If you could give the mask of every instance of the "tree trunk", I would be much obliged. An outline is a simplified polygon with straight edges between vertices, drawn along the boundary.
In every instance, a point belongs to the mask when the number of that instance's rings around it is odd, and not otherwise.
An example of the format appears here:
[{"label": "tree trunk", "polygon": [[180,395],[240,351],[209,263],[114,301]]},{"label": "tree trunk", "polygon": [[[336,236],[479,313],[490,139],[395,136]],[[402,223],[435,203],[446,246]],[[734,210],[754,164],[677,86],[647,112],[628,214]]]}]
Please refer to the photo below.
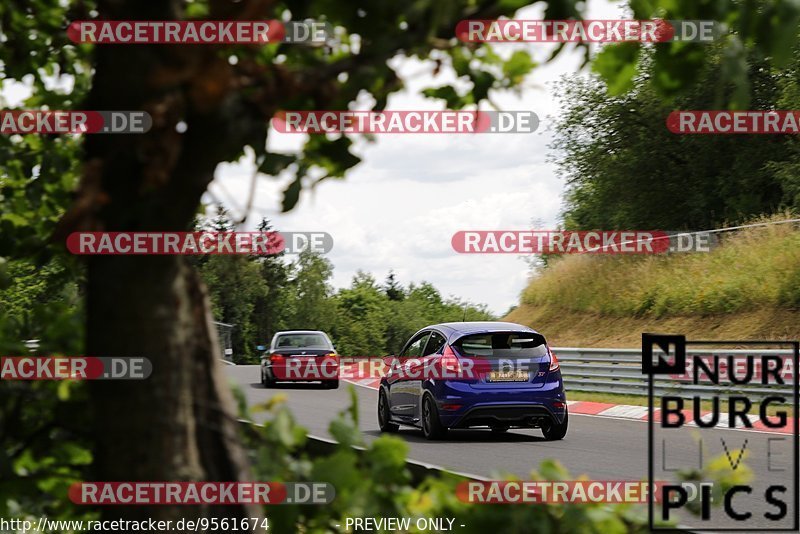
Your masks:
[{"label": "tree trunk", "polygon": [[[218,362],[221,354],[208,310],[208,301],[196,274],[182,258],[97,257],[90,262],[88,296],[89,355],[144,356],[151,360],[154,368],[150,378],[143,381],[101,381],[93,383],[91,391],[96,423],[96,446],[94,470],[99,481],[132,480],[155,481],[191,480],[250,481],[245,454],[239,442],[231,395]],[[110,517],[174,519],[193,516],[252,517],[260,515],[257,510],[244,507],[212,510],[195,507],[134,507],[107,510]]]},{"label": "tree trunk", "polygon": [[[96,256],[89,259],[87,298],[87,351],[92,356],[146,357],[154,364],[151,378],[141,381],[97,381],[90,388],[96,424],[95,477],[101,481],[135,480],[148,481],[251,481],[246,454],[239,440],[232,396],[219,365],[221,354],[203,285],[185,258],[169,256]],[[75,203],[64,219],[63,231],[185,231],[190,229],[197,207],[218,163],[234,157],[243,145],[235,135],[224,135],[230,124],[225,104],[226,72],[213,48],[166,45],[95,45],[96,70],[86,110],[147,110],[153,118],[153,129],[145,135],[87,135],[84,176]],[[259,507],[129,506],[103,509],[108,518],[253,517],[262,515]],[[165,20],[177,18],[180,1],[100,1],[100,18],[113,20],[136,19]],[[181,135],[174,127],[182,119],[189,129]]]}]

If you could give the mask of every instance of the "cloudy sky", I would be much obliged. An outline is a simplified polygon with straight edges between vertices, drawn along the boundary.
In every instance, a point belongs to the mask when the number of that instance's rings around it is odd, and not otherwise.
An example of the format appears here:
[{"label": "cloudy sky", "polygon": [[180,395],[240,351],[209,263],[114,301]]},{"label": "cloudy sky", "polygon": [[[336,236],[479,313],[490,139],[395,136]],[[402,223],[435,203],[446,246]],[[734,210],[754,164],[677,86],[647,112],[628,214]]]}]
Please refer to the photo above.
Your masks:
[{"label": "cloudy sky", "polygon": [[[551,119],[559,110],[551,84],[565,74],[577,72],[581,59],[580,53],[564,53],[557,61],[534,70],[520,95],[495,93],[491,97],[504,110],[534,110],[543,122],[535,134],[455,135],[406,134],[377,136],[377,142],[358,144],[357,152],[364,160],[343,179],[324,181],[313,190],[304,191],[297,207],[286,215],[279,212],[281,193],[289,179],[259,179],[255,207],[246,226],[251,227],[264,215],[281,231],[326,231],[334,237],[334,249],[327,255],[334,266],[333,285],[339,287],[348,286],[357,269],[371,272],[380,281],[393,269],[401,283],[430,281],[446,296],[456,296],[489,306],[498,315],[516,303],[529,275],[528,265],[519,255],[466,255],[454,253],[450,239],[458,229],[530,229],[534,220],[538,227],[548,229],[557,225],[564,185],[547,161]],[[394,65],[408,85],[406,90],[393,96],[388,103],[391,110],[444,109],[440,104],[415,96],[420,88],[453,83],[453,73],[444,71],[434,78],[431,64],[403,59]],[[210,190],[235,212],[244,205],[253,163],[245,160],[237,164],[221,166]],[[625,12],[607,0],[591,0],[586,18],[603,19],[621,18]],[[303,135],[283,134],[271,130],[268,143],[272,151],[292,152],[302,143]],[[527,47],[537,60],[544,60],[552,49],[550,44],[494,44],[496,52],[505,55],[520,47]],[[537,19],[543,16],[542,8],[535,6],[519,13],[517,18]]]}]

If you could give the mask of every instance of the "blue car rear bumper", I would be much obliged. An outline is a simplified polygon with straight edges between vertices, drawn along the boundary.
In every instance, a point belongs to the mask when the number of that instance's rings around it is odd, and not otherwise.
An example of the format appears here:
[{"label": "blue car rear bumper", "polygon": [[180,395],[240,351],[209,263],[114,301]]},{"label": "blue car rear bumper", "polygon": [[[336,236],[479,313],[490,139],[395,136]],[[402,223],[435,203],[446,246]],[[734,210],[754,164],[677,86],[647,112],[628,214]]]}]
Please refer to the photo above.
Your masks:
[{"label": "blue car rear bumper", "polygon": [[547,422],[562,423],[566,415],[566,398],[560,377],[537,388],[526,387],[516,387],[506,384],[495,388],[454,381],[431,381],[426,384],[426,388],[433,396],[436,401],[441,422],[449,428],[465,428],[479,426],[518,427],[529,428],[540,427]]}]

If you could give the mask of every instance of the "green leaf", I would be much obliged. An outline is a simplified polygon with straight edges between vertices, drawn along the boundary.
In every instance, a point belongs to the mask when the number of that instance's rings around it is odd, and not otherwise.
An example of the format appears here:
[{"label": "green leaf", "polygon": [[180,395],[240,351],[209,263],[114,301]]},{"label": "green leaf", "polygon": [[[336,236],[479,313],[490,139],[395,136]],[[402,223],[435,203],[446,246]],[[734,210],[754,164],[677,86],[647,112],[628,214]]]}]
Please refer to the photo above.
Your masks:
[{"label": "green leaf", "polygon": [[565,480],[570,476],[568,471],[560,461],[552,459],[547,459],[542,461],[539,468],[539,472],[544,480],[553,481]]},{"label": "green leaf", "polygon": [[429,98],[441,99],[445,101],[447,109],[455,110],[463,108],[468,102],[466,98],[459,95],[455,88],[451,85],[447,85],[436,88],[431,88],[423,90],[423,95]]},{"label": "green leaf", "polygon": [[357,393],[355,388],[352,384],[348,386],[348,392],[350,399],[350,405],[348,411],[352,421],[356,428],[358,428],[359,419],[358,402],[359,401]]},{"label": "green leaf", "polygon": [[592,66],[593,70],[601,76],[608,86],[608,93],[613,96],[622,94],[633,88],[633,81],[637,71],[637,64],[640,51],[640,43],[630,42],[605,46],[595,59]]},{"label": "green leaf", "polygon": [[320,167],[327,171],[326,177],[343,177],[346,171],[351,168],[360,163],[361,159],[350,152],[351,140],[345,136],[332,140],[320,135],[311,136],[304,149],[303,158],[307,165]]},{"label": "green leaf", "polygon": [[57,389],[57,396],[60,401],[68,401],[70,397],[70,390],[72,382],[67,380],[63,380],[58,382]]},{"label": "green leaf", "polygon": [[509,60],[504,63],[503,68],[504,75],[509,79],[512,85],[516,85],[522,81],[526,75],[530,73],[537,65],[537,64],[526,51],[520,50],[513,53]]},{"label": "green leaf", "polygon": [[470,70],[470,58],[465,49],[463,48],[455,48],[451,51],[452,65],[454,70],[459,77],[468,75]]},{"label": "green leaf", "polygon": [[482,71],[478,72],[474,72],[470,77],[473,83],[472,95],[475,103],[479,102],[487,98],[489,91],[495,82],[495,78],[491,73]]},{"label": "green leaf", "polygon": [[312,470],[312,474],[313,480],[327,481],[333,484],[336,490],[337,497],[350,494],[353,490],[364,486],[365,481],[362,477],[362,474],[357,465],[357,458],[351,449],[340,448],[336,453],[330,456],[315,460]]},{"label": "green leaf", "polygon": [[276,438],[279,443],[285,448],[290,449],[294,447],[297,442],[297,436],[294,430],[295,425],[291,415],[287,410],[280,410],[272,421],[268,428],[272,437]]},{"label": "green leaf", "polygon": [[186,3],[185,13],[187,18],[207,18],[209,15],[209,6],[207,2],[194,1],[190,1]]},{"label": "green leaf", "polygon": [[656,0],[630,0],[630,7],[633,13],[633,19],[638,20],[643,20],[650,19],[656,8]]},{"label": "green leaf", "polygon": [[298,175],[296,178],[283,192],[282,211],[287,212],[294,208],[298,201],[302,187],[302,175]]},{"label": "green leaf", "polygon": [[406,483],[409,477],[405,465],[406,459],[409,449],[408,443],[398,438],[391,436],[384,435],[371,443],[366,455],[367,460],[371,464],[374,475],[372,480],[377,480],[384,484],[391,483]]},{"label": "green leaf", "polygon": [[271,176],[277,176],[278,174],[297,161],[297,156],[277,153],[268,153],[263,156],[264,158],[258,168],[258,172]]},{"label": "green leaf", "polygon": [[345,446],[352,446],[357,444],[359,440],[353,439],[357,432],[353,425],[341,418],[337,418],[332,421],[329,426],[329,431],[331,435],[336,441]]},{"label": "green leaf", "polygon": [[0,220],[10,221],[9,222],[16,227],[23,227],[28,225],[29,221],[25,218],[17,214],[13,213],[6,213],[0,216]]},{"label": "green leaf", "polygon": [[580,19],[581,17],[577,7],[580,0],[561,0],[557,1],[548,1],[544,19],[553,20]]}]

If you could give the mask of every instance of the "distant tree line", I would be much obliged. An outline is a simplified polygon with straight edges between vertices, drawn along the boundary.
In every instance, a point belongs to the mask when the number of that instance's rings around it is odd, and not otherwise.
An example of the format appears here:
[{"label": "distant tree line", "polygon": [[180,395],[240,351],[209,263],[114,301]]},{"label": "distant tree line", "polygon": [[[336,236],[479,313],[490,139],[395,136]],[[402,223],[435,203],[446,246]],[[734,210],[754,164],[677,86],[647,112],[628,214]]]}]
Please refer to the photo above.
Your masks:
[{"label": "distant tree line", "polygon": [[657,58],[645,57],[629,92],[614,94],[600,77],[571,76],[563,80],[559,91],[564,111],[556,126],[555,161],[567,185],[563,224],[569,229],[704,229],[751,219],[756,216],[800,207],[800,155],[797,135],[685,135],[670,133],[665,124],[670,111],[726,109],[725,103],[743,90],[748,93],[749,108],[754,110],[797,109],[800,104],[798,85],[800,62],[798,56],[784,68],[774,68],[764,58],[751,55],[746,64],[748,85],[743,89],[732,84],[719,86],[729,65],[718,51],[711,53],[698,82],[675,99],[667,99],[654,88],[657,81],[652,67]]},{"label": "distant tree line", "polygon": [[[330,284],[334,269],[330,261],[315,252],[304,251],[291,261],[285,254],[259,257],[218,255],[199,257],[195,260],[202,278],[208,287],[215,319],[222,322],[234,324],[232,339],[234,358],[237,362],[255,361],[258,345],[268,345],[275,332],[290,329],[317,329],[326,331],[331,337],[339,353],[345,355],[386,355],[396,353],[415,331],[429,324],[440,322],[468,320],[493,320],[493,316],[484,305],[477,305],[454,298],[445,298],[432,284],[425,282],[403,286],[391,270],[381,284],[372,274],[360,271],[354,275],[350,287],[336,290]],[[199,219],[196,225],[198,229],[233,231],[233,224],[224,209],[219,208],[215,216]],[[266,219],[259,226],[260,231],[275,231]]]}]

